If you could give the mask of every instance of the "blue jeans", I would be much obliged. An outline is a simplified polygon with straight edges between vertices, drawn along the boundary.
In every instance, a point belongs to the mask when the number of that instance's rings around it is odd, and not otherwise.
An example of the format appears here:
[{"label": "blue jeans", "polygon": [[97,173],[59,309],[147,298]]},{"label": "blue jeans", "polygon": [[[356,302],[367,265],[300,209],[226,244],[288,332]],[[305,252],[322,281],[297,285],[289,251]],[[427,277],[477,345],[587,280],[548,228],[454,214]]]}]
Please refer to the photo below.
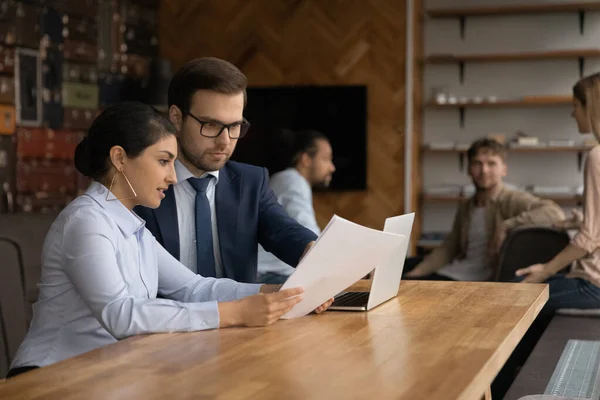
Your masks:
[{"label": "blue jeans", "polygon": [[[558,309],[564,308],[587,309],[591,309],[600,308],[600,288],[586,280],[579,278],[567,278],[565,274],[558,274],[551,277],[545,281],[549,286],[549,299],[540,313],[540,317],[551,315]],[[514,282],[519,282],[525,279],[525,277],[515,278]]]},{"label": "blue jeans", "polygon": [[566,278],[564,274],[558,274],[548,279],[545,283],[549,284],[549,299],[544,308],[553,311],[562,308],[572,308],[583,309],[600,308],[600,288],[586,280],[578,278]]}]

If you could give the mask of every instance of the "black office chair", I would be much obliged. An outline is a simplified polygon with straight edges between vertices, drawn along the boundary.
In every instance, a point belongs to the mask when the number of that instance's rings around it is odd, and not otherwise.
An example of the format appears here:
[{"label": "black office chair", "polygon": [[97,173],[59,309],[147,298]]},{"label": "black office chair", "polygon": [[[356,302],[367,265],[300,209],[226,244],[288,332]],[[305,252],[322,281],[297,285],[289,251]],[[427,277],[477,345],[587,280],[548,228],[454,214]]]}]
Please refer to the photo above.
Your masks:
[{"label": "black office chair", "polygon": [[502,246],[500,253],[498,266],[499,270],[498,281],[507,282],[514,280],[516,270],[538,263],[544,263],[549,261],[567,246],[571,240],[567,232],[547,227],[535,226],[529,226],[514,229],[507,236]]}]

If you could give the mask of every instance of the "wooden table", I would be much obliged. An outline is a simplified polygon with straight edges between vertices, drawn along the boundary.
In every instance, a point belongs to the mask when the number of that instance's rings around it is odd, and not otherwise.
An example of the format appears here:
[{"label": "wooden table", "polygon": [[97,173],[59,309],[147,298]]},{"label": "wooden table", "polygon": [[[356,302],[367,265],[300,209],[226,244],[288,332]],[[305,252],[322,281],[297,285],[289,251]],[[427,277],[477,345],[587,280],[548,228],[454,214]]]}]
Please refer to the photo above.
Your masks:
[{"label": "wooden table", "polygon": [[548,298],[548,285],[495,283],[422,282],[404,281],[398,297],[368,312],[332,312],[279,322],[267,328],[237,328],[190,333],[159,334],[134,337],[56,364],[15,377],[0,384],[0,399],[22,398],[51,400],[85,399],[226,399],[480,399]]}]

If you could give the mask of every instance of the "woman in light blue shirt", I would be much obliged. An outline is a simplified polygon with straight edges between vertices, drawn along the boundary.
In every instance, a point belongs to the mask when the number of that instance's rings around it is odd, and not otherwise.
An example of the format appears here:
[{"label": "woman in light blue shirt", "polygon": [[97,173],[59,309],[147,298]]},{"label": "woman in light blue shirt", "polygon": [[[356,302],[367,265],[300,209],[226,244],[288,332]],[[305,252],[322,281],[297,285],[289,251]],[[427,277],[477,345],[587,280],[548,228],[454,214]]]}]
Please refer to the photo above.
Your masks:
[{"label": "woman in light blue shirt", "polygon": [[[226,279],[205,278],[195,274],[170,255],[144,226],[144,222],[132,210],[135,205],[158,208],[168,186],[176,182],[174,163],[177,153],[176,130],[170,122],[151,106],[136,102],[126,102],[107,108],[93,123],[86,138],[78,145],[75,156],[75,167],[83,174],[94,180],[85,194],[77,198],[62,211],[48,232],[42,251],[42,271],[39,297],[33,308],[33,319],[28,333],[11,366],[10,376],[38,367],[46,366],[133,335],[158,332],[193,331],[238,325],[257,326],[272,324],[301,300],[302,288],[276,292],[277,286],[245,284]],[[316,311],[321,312],[329,306],[327,302]]]}]

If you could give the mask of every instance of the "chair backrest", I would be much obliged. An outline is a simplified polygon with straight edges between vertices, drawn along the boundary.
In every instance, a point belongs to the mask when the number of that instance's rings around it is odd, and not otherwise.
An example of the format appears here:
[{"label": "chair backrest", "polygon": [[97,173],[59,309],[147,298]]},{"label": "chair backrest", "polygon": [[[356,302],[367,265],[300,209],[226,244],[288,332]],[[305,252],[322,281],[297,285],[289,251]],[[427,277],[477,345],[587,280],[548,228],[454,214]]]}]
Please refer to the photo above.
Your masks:
[{"label": "chair backrest", "polygon": [[498,268],[498,280],[505,282],[511,281],[515,279],[515,271],[533,264],[548,262],[568,245],[570,241],[570,237],[566,232],[547,227],[535,226],[529,226],[512,230],[507,236],[500,252]]},{"label": "chair backrest", "polygon": [[38,290],[37,285],[39,282],[41,274],[41,257],[42,249],[46,234],[56,217],[56,214],[25,213],[21,214],[0,214],[0,237],[8,238],[17,243],[22,251],[23,263],[25,296],[29,304],[33,304],[37,300]]},{"label": "chair backrest", "polygon": [[24,292],[24,275],[21,250],[17,243],[12,240],[0,237],[0,254],[2,254],[0,265],[0,377],[4,377],[11,362],[19,346],[23,340],[27,331],[28,323],[27,309],[28,307]]},{"label": "chair backrest", "polygon": [[8,354],[8,348],[6,342],[4,338],[4,333],[5,329],[3,321],[1,311],[0,313],[0,384],[6,376],[8,372],[10,365],[10,360]]}]

